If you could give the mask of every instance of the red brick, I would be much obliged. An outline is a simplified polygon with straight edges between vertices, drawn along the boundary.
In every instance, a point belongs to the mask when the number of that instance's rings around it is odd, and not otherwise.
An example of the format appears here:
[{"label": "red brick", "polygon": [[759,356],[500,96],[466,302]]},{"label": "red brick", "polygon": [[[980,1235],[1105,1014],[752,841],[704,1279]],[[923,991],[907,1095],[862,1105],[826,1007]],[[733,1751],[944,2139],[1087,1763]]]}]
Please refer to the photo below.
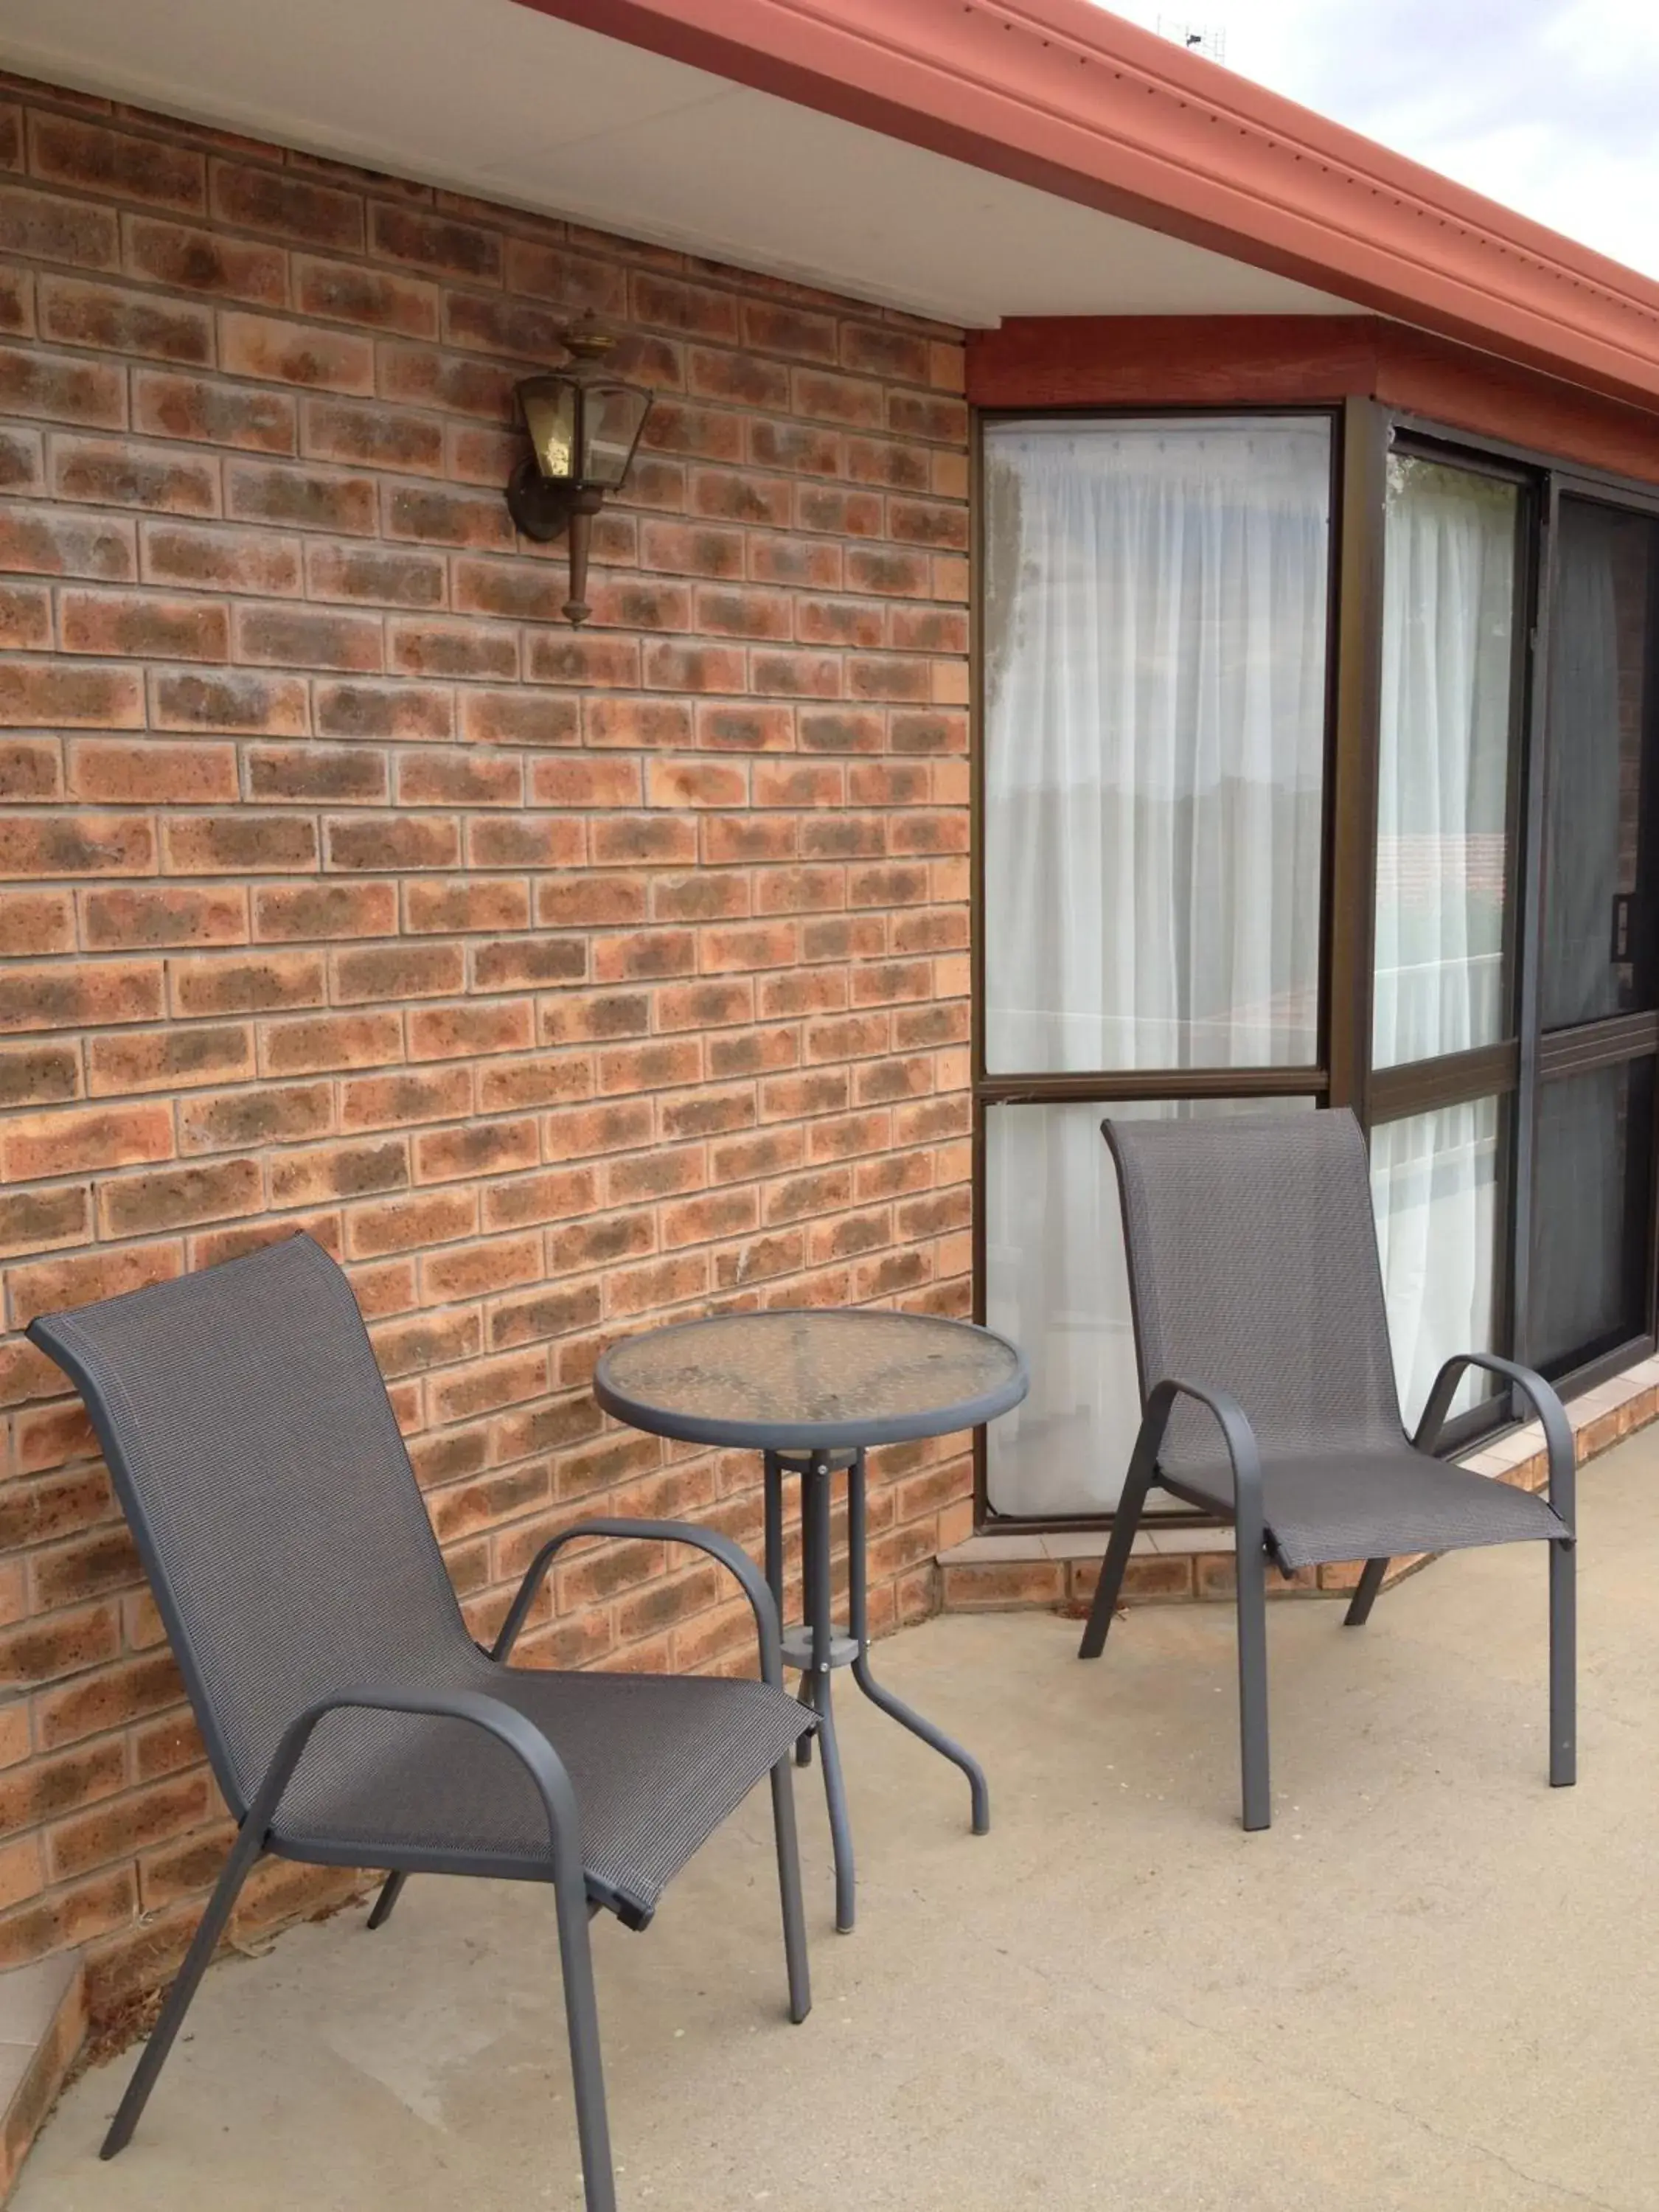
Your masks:
[{"label": "red brick", "polygon": [[[15,814],[9,820],[0,816],[0,875],[15,876],[150,876],[155,871],[155,830],[145,818],[131,814]],[[4,668],[0,668],[0,699],[4,699]]]},{"label": "red brick", "polygon": [[416,552],[391,551],[364,546],[312,545],[307,548],[306,570],[307,594],[314,599],[361,600],[391,606],[425,608],[443,605],[447,589],[445,565],[441,557]]},{"label": "red brick", "polygon": [[0,890],[0,957],[11,957],[72,951],[75,942],[75,912],[70,893],[56,890]]},{"label": "red brick", "polygon": [[515,421],[514,373],[504,367],[463,356],[447,355],[432,347],[384,342],[379,349],[378,387],[384,398],[415,404],[445,409],[503,424]]},{"label": "red brick", "polygon": [[499,281],[502,264],[502,240],[495,233],[420,211],[378,203],[370,209],[371,250],[386,258],[476,280]]},{"label": "red brick", "polygon": [[131,273],[161,285],[258,305],[283,305],[287,291],[286,257],[280,249],[234,240],[211,231],[129,215],[122,219],[123,262]]},{"label": "red brick", "polygon": [[210,516],[220,512],[220,490],[216,464],[190,454],[166,453],[111,441],[54,439],[52,454],[52,490],[62,499]]},{"label": "red brick", "polygon": [[99,269],[112,269],[118,265],[119,250],[117,219],[113,212],[89,202],[8,185],[0,187],[0,252]]},{"label": "red brick", "polygon": [[411,882],[404,889],[404,927],[413,933],[463,933],[480,931],[527,928],[531,918],[528,887],[520,880],[462,880],[445,877],[434,881]]},{"label": "red brick", "polygon": [[94,1097],[177,1090],[250,1076],[253,1071],[252,1041],[246,1028],[176,1024],[167,1028],[93,1037],[88,1043],[88,1090]]},{"label": "red brick", "polygon": [[30,115],[30,168],[36,178],[87,193],[100,193],[126,200],[136,200],[188,213],[202,211],[205,204],[205,165],[202,155],[186,148],[106,129],[88,122],[36,111]]},{"label": "red brick", "polygon": [[454,734],[454,702],[448,690],[413,684],[380,684],[319,682],[315,687],[317,730],[319,737],[445,740]]},{"label": "red brick", "polygon": [[310,398],[301,404],[301,450],[309,458],[380,469],[434,474],[441,471],[443,443],[441,426],[417,416],[390,413],[379,404]]},{"label": "red brick", "polygon": [[779,303],[747,300],[743,307],[743,332],[747,343],[760,351],[831,363],[838,358],[836,324],[831,315],[810,313]]},{"label": "red brick", "polygon": [[342,1085],[342,1127],[366,1129],[394,1127],[410,1122],[451,1118],[468,1114],[472,1102],[471,1072],[464,1067],[403,1072],[393,1075],[350,1078]]},{"label": "red brick", "polygon": [[258,940],[270,941],[387,935],[396,928],[397,901],[395,888],[389,884],[319,882],[295,887],[257,887],[252,893],[253,934]]},{"label": "red brick", "polygon": [[134,374],[134,427],[148,434],[276,454],[293,454],[296,448],[296,409],[295,400],[285,393],[260,392],[204,377],[142,369]]},{"label": "red brick", "polygon": [[374,673],[382,667],[383,644],[380,621],[368,616],[314,612],[278,606],[237,605],[233,615],[234,653],[237,659],[289,666]]},{"label": "red brick", "polygon": [[42,275],[38,292],[40,334],[60,343],[198,366],[210,364],[214,356],[214,331],[210,311],[187,303],[169,301],[153,294],[97,282]]},{"label": "red brick", "polygon": [[[362,251],[364,239],[363,207],[359,196],[333,189],[290,173],[216,160],[211,165],[212,212],[221,221],[242,229],[270,232],[285,239],[354,252]],[[327,312],[299,299],[296,273],[296,301],[309,313]]]},{"label": "red brick", "polygon": [[109,429],[123,428],[127,417],[123,373],[119,368],[70,354],[59,355],[0,345],[0,408],[9,414],[43,418],[52,422]]},{"label": "red brick", "polygon": [[637,640],[599,635],[568,635],[556,631],[532,633],[528,640],[526,673],[529,682],[595,688],[638,689],[641,678],[641,650]]},{"label": "red brick", "polygon": [[350,261],[322,261],[311,254],[295,254],[292,268],[296,311],[336,323],[361,323],[370,330],[384,330],[403,338],[435,338],[438,335],[438,285],[411,276],[398,276]]},{"label": "red brick", "polygon": [[67,788],[70,799],[96,804],[208,804],[236,799],[238,775],[234,749],[228,744],[165,743],[151,738],[135,741],[92,738],[71,741],[66,750]]},{"label": "red brick", "polygon": [[609,261],[523,238],[509,238],[507,243],[506,277],[510,289],[554,301],[564,309],[591,309],[602,317],[625,317],[628,310],[627,280],[623,271]]},{"label": "red brick", "polygon": [[263,1176],[258,1162],[250,1158],[117,1178],[100,1182],[97,1193],[100,1233],[106,1237],[133,1237],[252,1213],[260,1209],[263,1199]]},{"label": "red brick", "polygon": [[319,1017],[266,1024],[262,1029],[259,1050],[262,1073],[279,1076],[323,1073],[391,1062],[401,1057],[403,1024],[397,1014],[381,1012]]},{"label": "red brick", "polygon": [[[0,651],[34,650],[50,647],[52,641],[51,599],[44,587],[30,585],[0,584]],[[12,791],[5,796],[31,796],[31,793]]]},{"label": "red brick", "polygon": [[519,647],[516,631],[473,621],[446,623],[435,619],[417,623],[403,617],[388,623],[389,665],[396,671],[416,676],[501,678],[516,678],[519,672]]},{"label": "red brick", "polygon": [[[320,1082],[237,1089],[199,1095],[180,1101],[179,1115],[179,1146],[184,1152],[218,1152],[276,1144],[289,1144],[328,1132],[334,1118],[331,1085]],[[270,1171],[272,1203],[277,1203],[277,1178],[283,1163],[274,1162]]]},{"label": "red brick", "polygon": [[486,496],[422,486],[392,485],[384,488],[385,532],[388,537],[442,544],[512,550],[515,532],[500,494]]},{"label": "red brick", "polygon": [[119,518],[64,513],[54,507],[16,505],[0,509],[0,570],[62,577],[80,577],[117,582],[131,580],[137,572],[133,524]]},{"label": "red brick", "polygon": [[202,730],[236,734],[298,735],[307,729],[308,718],[307,688],[302,679],[226,672],[207,674],[155,672],[150,677],[151,726],[161,730]]},{"label": "red brick", "polygon": [[182,1271],[182,1256],[176,1245],[149,1243],[118,1249],[105,1249],[85,1255],[71,1255],[8,1271],[7,1292],[13,1324],[21,1328],[39,1314],[67,1310],[175,1277]]},{"label": "red brick", "polygon": [[235,958],[218,952],[195,958],[175,957],[169,964],[170,988],[175,1011],[191,1016],[264,1012],[322,1004],[324,996],[324,963],[319,956],[308,952],[285,954],[258,952]]},{"label": "red brick", "polygon": [[373,750],[309,744],[247,748],[248,796],[253,800],[283,800],[386,805],[391,794],[386,756]]},{"label": "red brick", "polygon": [[362,536],[373,536],[376,526],[376,499],[374,478],[363,476],[242,462],[227,465],[225,475],[225,511],[232,519]]},{"label": "red brick", "polygon": [[297,595],[302,587],[299,548],[287,540],[257,536],[240,531],[175,523],[149,523],[142,528],[140,544],[145,580],[203,588],[270,594]]},{"label": "red brick", "polygon": [[316,867],[318,856],[316,826],[308,817],[246,811],[219,816],[164,816],[162,819],[163,863],[170,873],[279,873]]},{"label": "red brick", "polygon": [[320,331],[309,324],[237,313],[224,313],[219,318],[219,352],[221,367],[230,374],[350,394],[366,395],[374,391],[374,351],[370,340],[345,333]]}]

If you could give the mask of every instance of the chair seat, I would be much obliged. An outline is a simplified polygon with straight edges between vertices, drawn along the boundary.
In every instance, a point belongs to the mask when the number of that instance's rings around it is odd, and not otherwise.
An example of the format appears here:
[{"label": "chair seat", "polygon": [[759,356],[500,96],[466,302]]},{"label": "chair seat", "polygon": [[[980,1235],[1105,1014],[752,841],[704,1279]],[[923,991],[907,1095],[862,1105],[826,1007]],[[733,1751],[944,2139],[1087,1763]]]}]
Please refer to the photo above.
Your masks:
[{"label": "chair seat", "polygon": [[[1264,1515],[1270,1547],[1286,1568],[1558,1537],[1571,1533],[1543,1498],[1416,1449],[1402,1439],[1397,1447],[1365,1446],[1333,1451],[1262,1455]],[[1231,1469],[1218,1463],[1181,1470],[1168,1486],[1231,1515],[1234,1496]]]},{"label": "chair seat", "polygon": [[[412,1686],[485,1692],[509,1705],[544,1732],[565,1765],[577,1798],[590,1896],[640,1922],[650,1917],[665,1887],[750,1790],[814,1723],[812,1716],[782,1689],[754,1680],[514,1669],[459,1651],[442,1674]],[[325,1717],[313,1735],[271,1826],[271,1847],[288,1856],[313,1862],[526,1879],[550,1878],[546,1815],[526,1768],[501,1741],[466,1722],[349,1710]]]}]

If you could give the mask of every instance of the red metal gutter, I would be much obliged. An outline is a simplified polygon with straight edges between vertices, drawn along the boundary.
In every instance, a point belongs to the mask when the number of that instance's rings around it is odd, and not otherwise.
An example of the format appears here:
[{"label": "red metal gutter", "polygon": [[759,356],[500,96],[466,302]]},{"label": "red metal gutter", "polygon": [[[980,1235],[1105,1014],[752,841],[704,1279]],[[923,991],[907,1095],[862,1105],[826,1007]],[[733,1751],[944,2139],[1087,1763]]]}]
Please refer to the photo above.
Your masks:
[{"label": "red metal gutter", "polygon": [[551,15],[1310,284],[1363,306],[1642,406],[1659,404],[1659,285],[1324,118],[1081,0],[520,0]]}]

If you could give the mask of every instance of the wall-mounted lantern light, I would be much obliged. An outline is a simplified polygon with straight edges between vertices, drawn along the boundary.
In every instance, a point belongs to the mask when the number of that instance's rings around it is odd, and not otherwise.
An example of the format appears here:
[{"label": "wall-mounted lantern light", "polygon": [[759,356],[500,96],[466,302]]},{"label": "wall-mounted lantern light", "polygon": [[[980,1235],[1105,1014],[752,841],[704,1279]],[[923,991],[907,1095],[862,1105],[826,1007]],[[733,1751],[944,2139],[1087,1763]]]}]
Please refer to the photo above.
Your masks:
[{"label": "wall-mounted lantern light", "polygon": [[574,626],[589,616],[585,592],[591,520],[624,480],[652,403],[653,394],[609,373],[606,362],[617,342],[590,312],[562,336],[572,357],[565,368],[522,381],[517,394],[534,453],[514,468],[505,495],[514,524],[523,534],[542,542],[554,540],[568,528],[570,535],[570,592],[562,611]]}]

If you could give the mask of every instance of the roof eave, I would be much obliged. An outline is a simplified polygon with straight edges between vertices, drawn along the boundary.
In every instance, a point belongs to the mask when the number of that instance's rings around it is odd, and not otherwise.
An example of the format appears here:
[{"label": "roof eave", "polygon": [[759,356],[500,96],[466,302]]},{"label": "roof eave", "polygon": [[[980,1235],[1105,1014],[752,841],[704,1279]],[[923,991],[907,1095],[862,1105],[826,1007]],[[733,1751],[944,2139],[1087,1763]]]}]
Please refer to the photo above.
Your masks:
[{"label": "roof eave", "polygon": [[1254,264],[1626,401],[1659,404],[1659,285],[1316,114],[1079,0],[520,0],[523,5]]}]

